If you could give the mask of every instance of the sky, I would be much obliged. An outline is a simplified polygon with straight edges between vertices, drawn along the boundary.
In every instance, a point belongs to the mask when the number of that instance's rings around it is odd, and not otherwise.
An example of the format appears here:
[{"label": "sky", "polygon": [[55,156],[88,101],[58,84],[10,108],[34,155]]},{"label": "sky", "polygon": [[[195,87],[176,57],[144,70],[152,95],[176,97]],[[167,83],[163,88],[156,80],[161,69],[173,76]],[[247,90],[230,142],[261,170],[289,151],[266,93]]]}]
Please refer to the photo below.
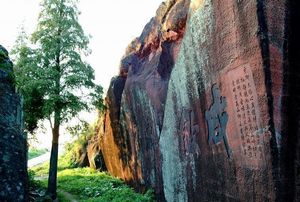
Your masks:
[{"label": "sky", "polygon": [[[110,81],[113,76],[117,75],[121,58],[125,52],[126,47],[134,38],[139,36],[147,22],[154,16],[157,9],[163,0],[80,0],[78,6],[81,13],[79,20],[86,34],[91,35],[89,47],[92,51],[92,55],[88,56],[87,61],[95,70],[96,83],[103,85],[105,92],[109,86]],[[38,0],[1,0],[0,25],[0,44],[10,51],[14,44],[20,30],[23,25],[28,35],[34,32],[36,28],[40,8]],[[91,115],[87,115],[89,121],[95,118],[95,114]]]},{"label": "sky", "polygon": [[[120,60],[123,55],[128,44],[136,37],[140,35],[145,25],[155,14],[156,10],[163,0],[80,0],[78,6],[81,13],[79,20],[86,34],[92,35],[89,47],[93,53],[86,59],[95,70],[96,77],[96,81],[102,85],[107,90],[111,77],[117,75]],[[10,51],[20,30],[21,25],[23,24],[27,33],[30,34],[35,30],[40,9],[38,0],[1,0],[0,25],[1,25],[0,36],[0,44]]]}]

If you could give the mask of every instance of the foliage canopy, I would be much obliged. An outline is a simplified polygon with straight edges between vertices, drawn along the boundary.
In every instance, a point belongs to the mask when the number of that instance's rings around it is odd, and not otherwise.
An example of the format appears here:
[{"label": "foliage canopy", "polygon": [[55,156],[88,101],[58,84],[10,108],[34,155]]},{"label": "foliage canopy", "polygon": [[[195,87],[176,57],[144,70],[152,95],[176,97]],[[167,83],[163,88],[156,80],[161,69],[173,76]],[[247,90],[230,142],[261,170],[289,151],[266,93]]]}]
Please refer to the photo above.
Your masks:
[{"label": "foliage canopy", "polygon": [[91,53],[88,48],[89,38],[84,32],[78,21],[79,12],[75,0],[44,0],[41,5],[42,9],[40,15],[37,29],[31,36],[30,42],[23,31],[18,39],[13,52],[16,59],[16,68],[17,85],[24,97],[24,104],[26,129],[31,132],[36,129],[38,120],[46,118],[60,125],[61,123],[66,122],[83,110],[90,110],[92,106],[96,106],[99,110],[103,110],[102,87],[94,83],[94,71],[92,67],[81,58]]},{"label": "foliage canopy", "polygon": [[43,0],[41,4],[41,11],[39,17],[37,29],[31,36],[31,44],[27,43],[26,35],[21,33],[14,51],[17,62],[16,65],[17,86],[24,96],[24,107],[26,127],[29,132],[35,131],[38,121],[42,119],[49,119],[52,131],[52,144],[50,162],[48,185],[48,192],[52,199],[56,199],[58,147],[61,124],[68,121],[78,114],[80,111],[85,110],[89,111],[94,104],[99,110],[103,109],[102,91],[102,87],[94,83],[94,71],[92,67],[82,59],[84,55],[88,55],[90,51],[88,47],[89,40],[78,21],[79,11],[76,5],[77,0]]}]

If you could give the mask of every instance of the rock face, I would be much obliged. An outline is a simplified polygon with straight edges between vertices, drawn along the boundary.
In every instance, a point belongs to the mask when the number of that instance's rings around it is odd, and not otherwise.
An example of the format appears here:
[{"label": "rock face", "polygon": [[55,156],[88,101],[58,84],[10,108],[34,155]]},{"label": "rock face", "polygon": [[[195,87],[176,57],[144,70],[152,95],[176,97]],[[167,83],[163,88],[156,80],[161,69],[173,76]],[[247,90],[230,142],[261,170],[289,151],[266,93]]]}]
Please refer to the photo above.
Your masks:
[{"label": "rock face", "polygon": [[106,100],[108,109],[104,120],[104,124],[100,131],[100,145],[108,171],[119,177],[131,182],[137,187],[143,189],[143,185],[155,187],[154,188],[158,197],[163,199],[162,166],[161,153],[159,147],[159,138],[163,123],[164,111],[164,106],[166,99],[169,78],[177,56],[182,39],[185,27],[189,5],[188,1],[183,0],[179,1],[170,1],[163,3],[157,11],[157,16],[153,18],[146,26],[141,36],[132,42],[129,46],[124,57],[121,62],[120,75],[112,79]]},{"label": "rock face", "polygon": [[14,76],[11,62],[8,57],[8,53],[0,44],[0,201],[27,201],[27,176],[26,137],[23,132],[21,101],[20,96],[15,92],[15,88],[13,82]]},{"label": "rock face", "polygon": [[251,0],[247,1],[223,0],[171,0],[161,4],[156,16],[146,26],[141,36],[130,44],[121,62],[120,75],[112,79],[106,100],[108,108],[104,117],[99,122],[99,143],[107,168],[109,172],[130,182],[142,191],[144,187],[153,187],[159,201],[296,201],[299,196],[299,147],[299,111],[299,68],[299,40],[297,36],[296,22],[299,5],[295,2]]},{"label": "rock face", "polygon": [[87,149],[88,145],[88,143],[84,143],[84,144],[77,147],[74,153],[74,155],[72,160],[73,162],[71,163],[73,163],[75,167],[86,167],[90,166],[89,161]]},{"label": "rock face", "polygon": [[93,136],[89,142],[87,148],[87,152],[89,164],[89,167],[103,171],[107,171],[101,150],[99,145],[98,136]]}]

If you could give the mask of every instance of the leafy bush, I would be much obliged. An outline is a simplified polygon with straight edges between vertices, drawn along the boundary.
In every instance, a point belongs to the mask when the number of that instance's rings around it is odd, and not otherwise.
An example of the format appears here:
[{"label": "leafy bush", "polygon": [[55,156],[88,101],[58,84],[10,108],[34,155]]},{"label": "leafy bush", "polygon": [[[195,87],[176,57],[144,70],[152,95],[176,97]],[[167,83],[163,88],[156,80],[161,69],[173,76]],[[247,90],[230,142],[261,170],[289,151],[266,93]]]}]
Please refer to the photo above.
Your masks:
[{"label": "leafy bush", "polygon": [[96,134],[95,129],[96,125],[89,125],[87,122],[83,121],[81,123],[73,127],[68,127],[67,129],[72,136],[74,137],[74,141],[70,142],[65,145],[65,154],[64,158],[69,166],[74,168],[77,167],[81,167],[88,166],[82,161],[84,160],[84,156],[82,155],[86,155],[86,150],[88,143],[89,140]]}]

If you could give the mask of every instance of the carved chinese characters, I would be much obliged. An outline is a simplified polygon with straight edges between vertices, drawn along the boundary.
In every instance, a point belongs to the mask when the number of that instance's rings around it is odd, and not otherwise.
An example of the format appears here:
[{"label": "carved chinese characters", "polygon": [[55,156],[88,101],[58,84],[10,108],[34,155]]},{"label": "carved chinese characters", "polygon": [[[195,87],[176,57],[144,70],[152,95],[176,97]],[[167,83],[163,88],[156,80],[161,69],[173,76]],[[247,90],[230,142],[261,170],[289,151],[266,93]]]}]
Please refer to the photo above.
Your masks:
[{"label": "carved chinese characters", "polygon": [[263,157],[262,136],[260,131],[259,118],[259,110],[258,106],[257,95],[251,70],[248,65],[244,65],[233,70],[228,73],[227,80],[228,85],[232,96],[233,108],[235,115],[236,131],[241,140],[241,147],[243,154],[245,158],[245,164],[256,167],[262,161]]},{"label": "carved chinese characters", "polygon": [[205,116],[208,128],[208,144],[212,143],[216,144],[223,140],[226,148],[226,151],[229,158],[231,155],[231,151],[228,144],[226,133],[226,127],[228,120],[228,115],[225,109],[227,105],[226,98],[221,96],[220,95],[220,91],[215,83],[212,87],[212,96],[213,102],[209,109],[205,112]]}]

